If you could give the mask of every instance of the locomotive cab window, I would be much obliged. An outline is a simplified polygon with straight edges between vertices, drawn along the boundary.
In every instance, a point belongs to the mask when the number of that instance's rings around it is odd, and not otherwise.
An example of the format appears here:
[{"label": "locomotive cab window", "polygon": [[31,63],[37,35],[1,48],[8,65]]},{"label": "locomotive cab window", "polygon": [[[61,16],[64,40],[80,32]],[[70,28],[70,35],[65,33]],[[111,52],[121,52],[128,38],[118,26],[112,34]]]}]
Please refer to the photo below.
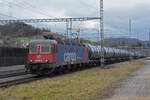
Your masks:
[{"label": "locomotive cab window", "polygon": [[29,53],[33,54],[37,53],[37,46],[35,45],[30,45],[29,48]]},{"label": "locomotive cab window", "polygon": [[51,52],[50,47],[50,45],[42,45],[41,48],[41,53],[50,53]]},{"label": "locomotive cab window", "polygon": [[51,46],[51,53],[55,53],[55,45],[53,43]]}]

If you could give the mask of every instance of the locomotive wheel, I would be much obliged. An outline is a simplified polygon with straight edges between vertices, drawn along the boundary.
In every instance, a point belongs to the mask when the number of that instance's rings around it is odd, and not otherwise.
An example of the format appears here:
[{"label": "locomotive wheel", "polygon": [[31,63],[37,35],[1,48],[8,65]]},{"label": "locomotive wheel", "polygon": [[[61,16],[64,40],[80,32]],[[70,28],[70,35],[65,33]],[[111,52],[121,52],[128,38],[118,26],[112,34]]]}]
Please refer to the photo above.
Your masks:
[{"label": "locomotive wheel", "polygon": [[76,63],[73,67],[73,70],[76,71],[77,71],[77,69],[78,65]]},{"label": "locomotive wheel", "polygon": [[64,67],[63,65],[63,73],[67,73],[68,72],[68,68],[66,64]]},{"label": "locomotive wheel", "polygon": [[52,74],[55,70],[54,68],[50,68],[46,69],[37,71],[37,74],[41,76],[42,75],[48,75]]},{"label": "locomotive wheel", "polygon": [[36,74],[37,74],[38,71],[31,68],[30,71],[31,73]]},{"label": "locomotive wheel", "polygon": [[55,68],[47,68],[49,69],[44,69],[44,73],[47,75],[52,74],[55,70]]},{"label": "locomotive wheel", "polygon": [[60,67],[56,68],[55,73],[58,74],[56,73],[60,74],[63,74],[63,66],[58,66]]}]

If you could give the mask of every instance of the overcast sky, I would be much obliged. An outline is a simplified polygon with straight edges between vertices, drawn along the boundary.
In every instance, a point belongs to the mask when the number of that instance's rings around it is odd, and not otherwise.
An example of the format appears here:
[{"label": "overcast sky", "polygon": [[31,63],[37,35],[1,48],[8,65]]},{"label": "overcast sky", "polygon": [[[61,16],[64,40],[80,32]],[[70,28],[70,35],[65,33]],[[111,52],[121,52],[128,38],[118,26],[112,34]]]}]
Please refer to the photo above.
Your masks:
[{"label": "overcast sky", "polygon": [[[19,18],[46,18],[67,17],[86,17],[99,16],[99,0],[0,0],[0,18],[2,19],[6,19],[6,17],[1,15],[3,14]],[[104,0],[104,10],[105,30],[105,37],[112,36],[119,36],[116,34],[122,34],[124,35],[120,35],[124,37],[128,34],[128,21],[130,17],[132,20],[132,37],[136,37],[137,35],[135,34],[139,33],[139,35],[140,39],[144,40],[148,39],[148,30],[150,27],[150,6],[150,0]],[[65,33],[65,23],[51,23],[49,27],[48,25],[50,24],[46,23],[46,27],[51,29],[52,31]],[[82,22],[74,23],[74,28],[80,28],[78,27],[87,28],[97,28],[98,26],[98,22],[97,22],[89,21],[91,22],[87,22],[81,23]],[[34,24],[38,26],[40,25],[38,24]],[[39,24],[41,25],[45,26],[43,24]],[[109,35],[112,34],[114,35]]]}]

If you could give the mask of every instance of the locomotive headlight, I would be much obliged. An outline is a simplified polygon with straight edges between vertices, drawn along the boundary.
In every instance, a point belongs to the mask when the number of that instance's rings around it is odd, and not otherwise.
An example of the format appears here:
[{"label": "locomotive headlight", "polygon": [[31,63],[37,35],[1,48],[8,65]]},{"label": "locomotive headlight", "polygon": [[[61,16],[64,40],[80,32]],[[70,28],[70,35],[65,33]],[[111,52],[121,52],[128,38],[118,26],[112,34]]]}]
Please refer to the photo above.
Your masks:
[{"label": "locomotive headlight", "polygon": [[45,61],[48,62],[48,60]]},{"label": "locomotive headlight", "polygon": [[29,61],[32,62],[32,60]]}]

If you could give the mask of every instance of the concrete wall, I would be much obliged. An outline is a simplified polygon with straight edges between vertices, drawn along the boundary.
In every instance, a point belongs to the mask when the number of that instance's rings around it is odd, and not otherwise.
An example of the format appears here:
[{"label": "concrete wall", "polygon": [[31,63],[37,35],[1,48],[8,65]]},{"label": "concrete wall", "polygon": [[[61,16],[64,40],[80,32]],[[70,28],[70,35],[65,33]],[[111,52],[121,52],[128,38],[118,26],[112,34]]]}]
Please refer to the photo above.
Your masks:
[{"label": "concrete wall", "polygon": [[0,66],[6,66],[17,65],[21,65],[25,64],[27,60],[27,56],[28,50],[23,48],[12,48],[0,47]]}]

